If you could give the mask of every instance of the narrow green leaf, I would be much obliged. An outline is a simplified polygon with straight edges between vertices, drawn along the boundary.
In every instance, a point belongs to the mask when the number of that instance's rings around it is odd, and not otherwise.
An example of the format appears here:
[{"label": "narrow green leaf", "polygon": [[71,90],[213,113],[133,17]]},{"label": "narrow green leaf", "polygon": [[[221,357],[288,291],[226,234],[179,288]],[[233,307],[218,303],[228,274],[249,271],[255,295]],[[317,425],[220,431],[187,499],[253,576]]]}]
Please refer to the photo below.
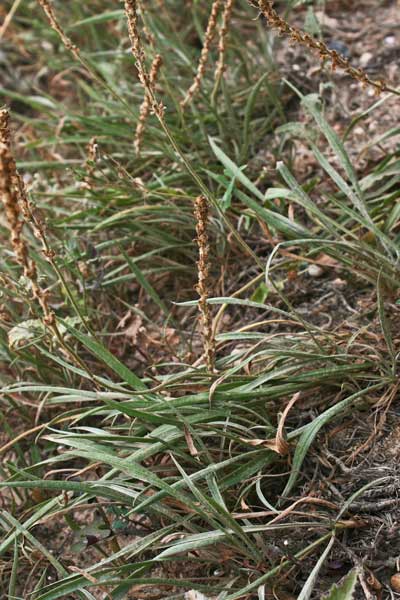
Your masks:
[{"label": "narrow green leaf", "polygon": [[334,584],[329,592],[327,596],[324,596],[324,600],[353,600],[357,582],[357,569],[353,569],[345,576],[339,584]]},{"label": "narrow green leaf", "polygon": [[94,15],[90,17],[78,21],[66,29],[71,30],[87,25],[91,25],[106,22],[117,19],[124,18],[125,14],[124,9],[117,9],[119,10],[110,11],[99,14]]},{"label": "narrow green leaf", "polygon": [[8,597],[10,600],[16,597],[16,589],[18,572],[19,560],[19,555],[18,542],[16,538],[14,541],[14,553],[10,578],[8,590]]},{"label": "narrow green leaf", "polygon": [[230,175],[235,177],[237,181],[240,181],[252,194],[256,196],[259,200],[264,201],[264,196],[262,192],[253,184],[243,172],[241,168],[236,165],[217,145],[211,137],[209,137],[209,142],[213,151],[215,155],[218,159],[228,171]]},{"label": "narrow green leaf", "polygon": [[386,314],[384,303],[384,292],[381,279],[381,273],[379,274],[377,285],[377,291],[378,311],[381,328],[383,333],[387,348],[389,352],[393,364],[393,368],[395,368],[395,350],[392,336],[389,321]]},{"label": "narrow green leaf", "polygon": [[305,583],[297,599],[298,600],[310,600],[321,568],[323,564],[330,552],[335,540],[333,535],[324,551],[321,555],[316,564],[312,570]]},{"label": "narrow green leaf", "polygon": [[268,73],[263,73],[252,89],[247,100],[244,112],[243,135],[243,139],[241,152],[241,156],[247,156],[249,144],[249,140],[251,119],[252,113],[253,115],[254,106],[260,90],[265,80],[268,76]]},{"label": "narrow green leaf", "polygon": [[[319,95],[315,94],[310,94],[302,98],[302,103],[306,109],[312,116],[315,120],[319,128],[327,140],[332,149],[338,158],[343,169],[354,187],[354,190],[359,199],[360,203],[363,203],[361,190],[359,186],[357,176],[346,151],[344,146],[339,137],[323,116],[321,108],[321,101]],[[364,204],[362,209],[367,215],[368,213]]]},{"label": "narrow green leaf", "polygon": [[302,433],[296,447],[290,475],[282,495],[284,497],[290,493],[294,486],[301,471],[301,467],[309,449],[321,428],[336,416],[346,409],[356,400],[373,390],[384,385],[381,383],[357,392],[328,409],[316,418],[309,424],[302,429]]},{"label": "narrow green leaf", "polygon": [[305,238],[312,238],[312,234],[309,230],[279,213],[275,210],[271,210],[261,205],[246,194],[240,190],[236,189],[234,194],[263,221],[271,227],[276,229],[290,239]]},{"label": "narrow green leaf", "polygon": [[67,330],[91,352],[106,365],[112,369],[117,374],[128,384],[134,389],[137,390],[143,391],[147,389],[146,385],[141,380],[141,379],[116,358],[106,347],[94,339],[81,332],[68,323],[65,319],[61,321]]},{"label": "narrow green leaf", "polygon": [[122,253],[130,268],[132,272],[135,276],[139,284],[143,287],[150,297],[155,303],[164,313],[168,318],[170,311],[160,297],[156,291],[150,283],[143,274],[137,264],[133,262],[131,258],[122,250]]}]

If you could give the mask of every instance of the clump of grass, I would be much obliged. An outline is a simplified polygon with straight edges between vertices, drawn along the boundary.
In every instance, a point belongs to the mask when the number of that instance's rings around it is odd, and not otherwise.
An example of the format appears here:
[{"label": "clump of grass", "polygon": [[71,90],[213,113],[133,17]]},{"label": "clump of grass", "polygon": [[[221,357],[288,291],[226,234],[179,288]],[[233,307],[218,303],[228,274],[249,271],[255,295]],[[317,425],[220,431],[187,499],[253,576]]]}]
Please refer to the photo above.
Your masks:
[{"label": "clump of grass", "polygon": [[[41,172],[32,184],[37,206],[46,211],[46,229],[22,196],[18,181],[9,189],[19,213],[10,220],[22,240],[22,214],[36,235],[29,237],[29,249],[40,277],[46,280],[63,334],[55,342],[25,323],[30,310],[22,301],[14,311],[14,291],[0,281],[8,311],[7,323],[1,323],[0,348],[8,378],[3,382],[1,416],[9,440],[0,449],[3,456],[1,488],[8,488],[0,518],[0,555],[5,562],[8,595],[46,600],[72,596],[93,600],[98,593],[115,598],[144,593],[149,587],[163,597],[178,597],[193,588],[213,598],[218,592],[230,599],[301,593],[311,595],[318,571],[342,532],[363,529],[357,513],[351,509],[352,496],[334,502],[323,485],[333,469],[322,450],[339,426],[377,410],[385,412],[398,391],[395,347],[383,300],[399,290],[395,157],[387,157],[364,177],[356,172],[337,133],[329,126],[316,96],[300,97],[302,107],[312,116],[306,131],[297,123],[285,128],[284,84],[273,85],[264,72],[270,67],[264,52],[265,33],[243,50],[242,31],[230,22],[232,3],[224,4],[217,61],[232,68],[218,99],[202,96],[202,111],[191,110],[190,127],[183,127],[179,93],[193,84],[186,71],[194,49],[186,35],[199,22],[192,10],[170,15],[171,3],[140,6],[135,0],[125,0],[130,46],[140,74],[138,83],[131,77],[132,61],[115,43],[115,31],[124,32],[123,14],[105,0],[103,14],[91,14],[86,3],[77,4],[73,29],[81,60],[92,54],[108,77],[89,86],[81,70],[67,70],[80,92],[64,103],[49,100],[46,89],[24,97],[10,90],[7,97],[46,117],[34,122],[41,136],[31,140],[31,118],[21,111],[19,121],[29,124],[23,169]],[[322,295],[307,275],[307,265],[320,262],[369,293],[367,321],[349,306],[350,321],[321,322],[311,303],[302,308],[302,293]],[[314,155],[320,182],[297,181],[283,143],[298,130]],[[34,27],[28,43],[51,72],[70,67],[70,56],[61,48],[56,57],[41,54],[41,43],[55,36],[32,15],[29,2],[24,8]],[[280,149],[280,162],[264,183],[254,183],[247,165],[266,137]],[[159,117],[163,132],[145,122],[152,151],[132,158],[132,123],[140,123],[143,92],[147,110]],[[165,60],[164,110],[156,96],[147,49]],[[209,237],[211,228],[218,260],[211,266],[221,274],[211,287]],[[7,239],[3,239],[5,277],[16,272]],[[57,245],[57,257],[43,255],[43,239],[52,234]],[[56,544],[55,527],[68,528],[67,554]],[[323,134],[340,168],[329,161],[316,142]],[[210,68],[201,77],[205,88],[220,92]],[[253,23],[239,2],[234,9],[249,28]],[[217,336],[211,330],[211,307],[220,307],[215,319]],[[203,344],[195,336],[200,310]],[[19,336],[20,345],[6,344],[9,333]],[[193,205],[195,210],[197,240],[193,242]],[[167,41],[173,40],[176,52],[165,52]],[[94,173],[96,139],[101,148]],[[60,2],[60,20],[70,7]],[[320,289],[330,284],[333,275],[321,280]],[[199,298],[192,298],[196,278]],[[83,318],[70,319],[70,309]]]}]

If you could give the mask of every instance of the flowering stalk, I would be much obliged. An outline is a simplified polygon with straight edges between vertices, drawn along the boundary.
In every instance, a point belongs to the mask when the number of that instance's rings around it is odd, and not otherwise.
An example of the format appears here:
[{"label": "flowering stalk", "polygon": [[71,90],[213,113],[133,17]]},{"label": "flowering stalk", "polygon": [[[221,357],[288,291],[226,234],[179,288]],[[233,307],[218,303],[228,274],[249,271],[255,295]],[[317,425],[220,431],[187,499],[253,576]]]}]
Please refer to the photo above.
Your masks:
[{"label": "flowering stalk", "polygon": [[219,53],[218,61],[216,67],[216,71],[215,78],[217,82],[220,80],[225,70],[226,39],[229,31],[229,26],[231,19],[233,7],[233,0],[226,0],[226,2],[222,17],[222,22],[219,33],[218,51]]},{"label": "flowering stalk", "polygon": [[248,0],[252,6],[259,9],[267,21],[270,27],[278,31],[280,34],[288,36],[293,42],[305,47],[312,49],[318,53],[321,60],[330,60],[332,69],[340,68],[351,77],[361,83],[363,87],[370,86],[374,88],[377,94],[386,91],[400,95],[400,91],[394,89],[390,87],[382,80],[372,80],[364,70],[351,66],[349,60],[334,50],[329,48],[325,43],[319,40],[315,39],[307,33],[291,25],[277,13],[273,7],[273,2],[270,0]]},{"label": "flowering stalk", "polygon": [[30,225],[36,238],[41,242],[43,254],[53,267],[74,307],[87,329],[91,331],[86,322],[79,312],[77,305],[55,260],[55,253],[50,247],[46,237],[45,226],[41,219],[34,213],[32,206],[27,196],[25,185],[23,180],[17,169],[16,164],[11,148],[11,135],[9,127],[9,112],[4,108],[0,113],[0,202],[3,204],[11,235],[11,244],[18,263],[22,266],[24,275],[30,283],[33,298],[37,301],[43,311],[43,323],[54,334],[60,345],[78,366],[86,371],[97,387],[92,374],[73,349],[66,344],[57,324],[55,315],[49,304],[48,297],[48,290],[42,288],[38,280],[37,264],[29,255],[28,245],[22,235],[23,223]]},{"label": "flowering stalk", "polygon": [[28,248],[26,242],[21,235],[23,226],[19,201],[20,179],[16,169],[15,161],[9,148],[5,143],[0,143],[0,197],[5,209],[5,213],[11,233],[11,243],[17,259],[18,263],[22,266],[24,275],[29,281],[31,286],[33,297],[39,302],[44,314],[44,321],[46,325],[54,329],[56,327],[54,314],[49,305],[47,292],[41,288],[38,282],[37,269],[35,262],[29,256]]},{"label": "flowering stalk", "polygon": [[[27,196],[25,184],[17,169],[14,157],[11,150],[11,146],[3,143],[0,147],[0,197],[5,209],[11,232],[11,241],[18,261],[24,269],[24,275],[29,279],[34,297],[39,303],[43,311],[45,324],[51,327],[57,338],[62,342],[62,337],[57,327],[55,316],[48,303],[47,291],[42,289],[38,282],[36,263],[29,258],[28,247],[21,235],[24,220],[31,227],[36,238],[42,243],[42,253],[57,274],[67,296],[86,329],[94,335],[89,325],[80,310],[55,259],[55,254],[47,240],[46,227],[42,220],[33,209],[32,205]],[[0,134],[3,139],[11,140],[8,110],[6,115],[0,115]],[[6,123],[6,128],[1,129],[1,125]]]},{"label": "flowering stalk", "polygon": [[84,166],[86,173],[84,180],[84,187],[90,190],[94,186],[92,181],[95,169],[94,164],[96,162],[98,149],[97,138],[92,136],[87,146],[87,157],[85,161]]},{"label": "flowering stalk", "polygon": [[196,289],[199,295],[199,309],[201,317],[204,349],[208,371],[213,374],[215,367],[215,341],[212,328],[212,323],[208,301],[209,295],[209,275],[210,265],[207,226],[209,211],[207,199],[203,196],[198,196],[195,202],[196,231],[197,235],[196,239],[199,251],[199,259],[197,263],[198,273],[198,282]]},{"label": "flowering stalk", "polygon": [[180,104],[183,109],[192,99],[199,89],[206,70],[206,65],[212,42],[215,34],[218,16],[220,10],[221,0],[214,0],[209,17],[204,39],[204,42],[199,61],[196,74],[193,82]]},{"label": "flowering stalk", "polygon": [[125,10],[127,21],[132,53],[135,59],[140,81],[150,100],[151,105],[151,109],[159,121],[160,125],[172,147],[177,154],[193,180],[207,198],[215,207],[219,212],[223,221],[229,229],[232,235],[247,254],[251,256],[259,267],[263,268],[262,263],[253,251],[238,233],[236,229],[221,210],[215,200],[197,173],[191,162],[185,155],[180,148],[174,136],[166,123],[164,105],[157,100],[153,87],[151,86],[149,76],[145,64],[145,57],[138,28],[137,9],[137,4],[136,0],[125,0]]},{"label": "flowering stalk", "polygon": [[58,34],[66,48],[71,51],[74,56],[80,61],[79,49],[65,33],[57,19],[55,12],[50,0],[38,0],[38,2],[44,11],[53,30]]},{"label": "flowering stalk", "polygon": [[[140,112],[135,135],[134,146],[136,154],[139,155],[143,139],[146,124],[151,108],[151,99],[145,89],[145,94],[144,99],[140,108]],[[161,55],[157,54],[152,63],[149,78],[149,83],[153,88],[156,83],[159,71],[162,64],[162,60]]]}]

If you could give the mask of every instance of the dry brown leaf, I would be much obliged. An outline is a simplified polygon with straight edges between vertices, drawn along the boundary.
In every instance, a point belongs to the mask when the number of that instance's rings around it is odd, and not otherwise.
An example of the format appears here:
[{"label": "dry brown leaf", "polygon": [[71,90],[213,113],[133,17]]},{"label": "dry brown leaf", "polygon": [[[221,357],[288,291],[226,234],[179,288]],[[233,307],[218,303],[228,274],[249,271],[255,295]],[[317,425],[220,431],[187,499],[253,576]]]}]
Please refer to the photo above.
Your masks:
[{"label": "dry brown leaf", "polygon": [[368,576],[366,581],[367,581],[368,586],[375,591],[378,592],[382,589],[382,585],[380,582],[372,572],[369,572]]},{"label": "dry brown leaf", "polygon": [[142,321],[141,317],[137,316],[136,316],[125,330],[124,332],[125,336],[130,338],[131,339],[133,344],[136,344],[137,342],[138,335],[142,326]]},{"label": "dry brown leaf", "polygon": [[125,314],[120,320],[117,325],[117,329],[123,329],[126,325],[129,320],[132,316],[132,312],[133,311],[129,310]]},{"label": "dry brown leaf", "polygon": [[106,595],[105,597],[111,600],[111,596],[108,593],[107,589],[101,585],[101,582],[100,582],[92,575],[86,571],[75,566],[70,566],[69,569],[71,572],[79,574],[93,584],[97,585]]},{"label": "dry brown leaf", "polygon": [[164,332],[164,338],[167,342],[168,345],[173,348],[179,345],[180,341],[180,337],[175,328],[166,328]]},{"label": "dry brown leaf", "polygon": [[240,438],[243,442],[253,446],[263,446],[283,456],[289,454],[290,447],[286,440],[286,434],[285,436],[284,426],[288,413],[300,396],[300,392],[296,392],[287,405],[281,416],[278,426],[276,435],[274,439],[262,440],[264,439],[252,439]]},{"label": "dry brown leaf", "polygon": [[184,427],[184,433],[186,442],[191,456],[196,457],[199,455],[198,451],[194,444],[192,437],[188,428],[185,424]]},{"label": "dry brown leaf", "polygon": [[327,15],[325,12],[321,11],[315,11],[315,16],[321,25],[331,29],[335,31],[339,28],[339,24],[338,20]]},{"label": "dry brown leaf", "polygon": [[247,511],[251,509],[250,508],[245,501],[244,498],[241,498],[240,504],[243,511]]},{"label": "dry brown leaf", "polygon": [[321,266],[325,266],[335,268],[339,266],[339,262],[332,257],[324,253],[322,253],[316,258],[315,263]]},{"label": "dry brown leaf", "polygon": [[288,453],[289,448],[286,442],[283,443],[281,439],[280,444],[277,443],[276,438],[267,440],[263,439],[254,439],[240,438],[241,441],[251,446],[262,446],[267,448],[279,454],[284,455]]}]

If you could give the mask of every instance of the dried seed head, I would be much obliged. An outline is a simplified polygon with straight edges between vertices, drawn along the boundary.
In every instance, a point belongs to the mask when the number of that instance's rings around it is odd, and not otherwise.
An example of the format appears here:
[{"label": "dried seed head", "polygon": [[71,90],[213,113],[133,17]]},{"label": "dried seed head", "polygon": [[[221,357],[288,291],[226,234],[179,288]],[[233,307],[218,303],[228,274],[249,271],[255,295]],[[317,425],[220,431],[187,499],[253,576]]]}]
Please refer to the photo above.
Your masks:
[{"label": "dried seed head", "polygon": [[[28,246],[22,236],[23,221],[21,217],[21,206],[23,215],[33,218],[27,197],[24,184],[16,168],[16,163],[9,147],[0,142],[0,199],[4,207],[11,234],[11,242],[17,261],[22,266],[24,275],[30,282],[33,296],[39,303],[44,313],[44,322],[50,326],[55,326],[55,317],[49,305],[46,291],[42,289],[38,283],[36,263],[29,257]],[[38,231],[33,226],[35,235],[39,238]]]},{"label": "dried seed head", "polygon": [[9,111],[5,108],[0,110],[0,143],[5,144],[9,148],[11,144],[10,134],[9,121]]},{"label": "dried seed head", "polygon": [[66,48],[70,51],[77,57],[79,54],[79,49],[65,33],[58,21],[51,0],[38,0],[39,5],[41,6],[47,17],[51,27],[59,36],[63,43]]},{"label": "dried seed head", "polygon": [[155,46],[155,40],[154,36],[147,26],[144,19],[145,10],[144,9],[141,0],[137,0],[138,7],[140,10],[140,14],[142,18],[142,27],[144,35],[148,44],[154,48]]},{"label": "dried seed head", "polygon": [[[13,193],[18,201],[21,198],[27,202],[26,198],[25,187],[17,170],[11,147],[11,141],[10,118],[9,111],[3,108],[0,112],[0,143],[3,143],[9,149],[9,156],[8,158],[10,165],[9,171],[12,182]],[[22,206],[22,210],[24,210],[24,206]]]},{"label": "dried seed head", "polygon": [[21,265],[25,266],[26,260],[26,249],[25,244],[21,238],[21,234],[23,223],[20,217],[20,211],[17,190],[15,184],[15,163],[9,148],[3,142],[0,146],[0,197],[5,209],[5,213],[9,226],[11,234],[11,242],[18,261]]},{"label": "dried seed head", "polygon": [[92,180],[94,172],[94,164],[96,160],[97,156],[98,146],[96,137],[92,137],[89,142],[87,146],[87,157],[85,162],[84,167],[86,171],[86,175],[84,179],[84,186],[88,189],[92,189]]},{"label": "dried seed head", "polygon": [[148,87],[149,77],[145,65],[145,56],[139,31],[138,23],[137,0],[125,0],[125,11],[127,18],[129,35],[131,43],[131,49],[136,61],[136,65],[140,81],[145,89]]},{"label": "dried seed head", "polygon": [[164,114],[164,107],[162,103],[158,103],[154,94],[154,90],[145,63],[145,55],[142,44],[138,26],[137,0],[124,0],[125,9],[128,25],[128,30],[131,43],[131,47],[132,53],[135,59],[138,72],[139,79],[145,91],[151,109],[157,116],[162,123]]},{"label": "dried seed head", "polygon": [[209,262],[209,249],[207,227],[209,211],[208,202],[204,196],[199,196],[195,202],[195,210],[197,241],[199,252],[199,259],[197,263],[198,273],[198,282],[196,289],[199,295],[199,309],[201,316],[203,339],[204,349],[208,370],[211,374],[215,369],[215,341],[212,328],[212,322],[209,305],[207,301],[209,297]]},{"label": "dried seed head", "polygon": [[215,33],[221,4],[221,0],[214,0],[211,10],[205,34],[203,46],[200,57],[195,78],[192,84],[186,93],[185,97],[181,102],[181,107],[184,108],[192,99],[199,89],[206,70],[206,65],[211,46]]},{"label": "dried seed head", "polygon": [[216,82],[220,79],[224,73],[225,67],[226,41],[229,29],[232,14],[233,6],[233,0],[226,0],[226,2],[222,18],[222,22],[219,33],[218,51],[219,53],[215,76]]},{"label": "dried seed head", "polygon": [[[140,112],[135,135],[134,146],[136,154],[139,156],[145,129],[145,125],[149,115],[151,107],[151,99],[146,91],[145,94],[144,99],[140,108]],[[154,88],[162,62],[162,57],[158,53],[153,60],[150,72],[149,79],[150,85]]]},{"label": "dried seed head", "polygon": [[315,39],[310,35],[297,28],[292,26],[275,11],[272,0],[248,0],[251,5],[259,9],[272,29],[278,30],[279,34],[288,36],[292,42],[311,49],[317,52],[321,60],[330,60],[332,69],[340,68],[354,79],[360,82],[363,87],[370,86],[374,88],[377,94],[379,94],[384,91],[394,91],[381,80],[372,80],[364,70],[352,67],[348,59],[328,47],[324,42]]},{"label": "dried seed head", "polygon": [[162,64],[162,59],[161,55],[157,54],[153,60],[150,72],[150,83],[153,84],[156,82],[160,68]]}]

